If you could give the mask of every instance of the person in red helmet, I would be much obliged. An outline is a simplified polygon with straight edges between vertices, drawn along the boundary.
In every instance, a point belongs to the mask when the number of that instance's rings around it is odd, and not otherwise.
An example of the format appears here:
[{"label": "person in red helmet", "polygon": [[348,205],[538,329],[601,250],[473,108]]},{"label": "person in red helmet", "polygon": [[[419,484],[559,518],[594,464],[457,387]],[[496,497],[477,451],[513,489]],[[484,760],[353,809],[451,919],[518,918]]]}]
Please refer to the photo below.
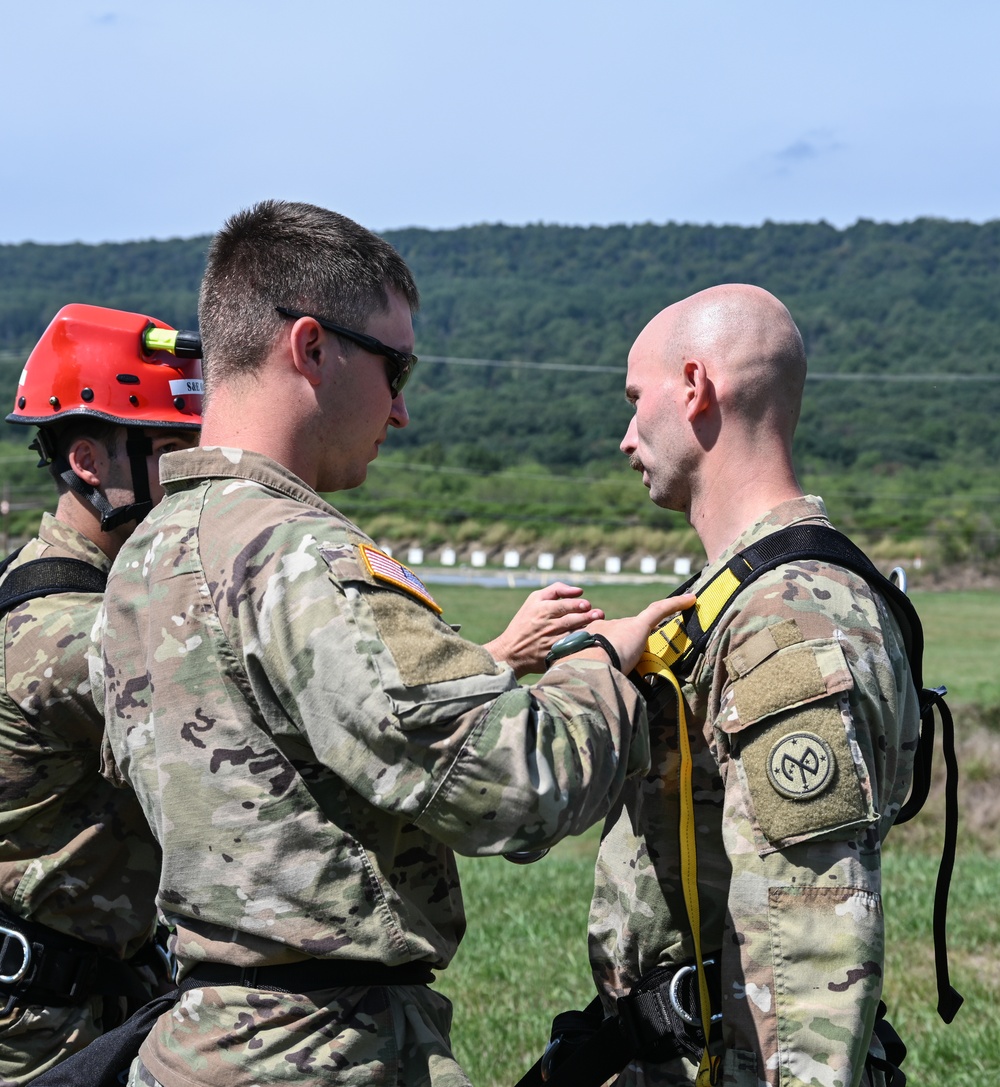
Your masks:
[{"label": "person in red helmet", "polygon": [[198,444],[202,391],[199,339],[143,315],[73,303],[58,312],[27,360],[8,422],[38,427],[33,447],[54,477],[59,492],[55,514],[44,513],[37,536],[0,566],[0,615],[4,685],[0,695],[0,1081],[5,1087],[26,1084],[110,1028],[150,997],[156,959],[153,936],[159,852],[133,793],[111,787],[100,775],[101,715],[90,697],[88,650],[108,571],[121,546],[163,493],[157,472],[160,454]]}]

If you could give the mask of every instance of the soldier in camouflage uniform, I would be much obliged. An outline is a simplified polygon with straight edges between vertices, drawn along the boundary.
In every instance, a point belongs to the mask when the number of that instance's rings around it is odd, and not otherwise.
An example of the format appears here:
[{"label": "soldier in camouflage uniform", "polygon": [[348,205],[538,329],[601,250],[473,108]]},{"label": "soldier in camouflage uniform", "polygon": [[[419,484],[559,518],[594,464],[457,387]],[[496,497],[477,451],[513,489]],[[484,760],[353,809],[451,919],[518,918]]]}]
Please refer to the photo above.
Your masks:
[{"label": "soldier in camouflage uniform", "polygon": [[[881,1055],[872,1028],[881,991],[884,954],[879,849],[908,791],[918,722],[917,699],[900,629],[883,600],[858,575],[824,562],[795,560],[760,577],[733,599],[682,690],[692,753],[702,950],[721,960],[720,1081],[728,1087],[881,1084],[882,1074],[865,1069],[869,1045]],[[627,395],[636,412],[621,446],[658,505],[684,512],[704,543],[709,562],[692,589],[697,592],[735,553],[787,524],[828,523],[822,500],[802,494],[793,472],[790,453],[806,370],[801,338],[784,305],[760,288],[731,284],[702,292],[661,312],[640,335],[629,356]],[[600,847],[590,925],[590,962],[607,1007],[654,967],[691,961],[694,955],[679,866],[678,724],[674,691],[664,683],[650,708],[651,774],[628,782]],[[682,1058],[660,1064],[634,1062],[617,1080],[622,1086],[694,1083],[696,1063]],[[818,754],[825,771],[801,754],[808,748]]]},{"label": "soldier in camouflage uniform", "polygon": [[[0,973],[11,979],[27,966],[23,979],[0,986],[0,1085],[24,1085],[117,1023],[129,1007],[148,999],[148,980],[135,971],[149,949],[160,853],[134,796],[111,787],[98,773],[103,720],[90,695],[88,659],[91,633],[101,599],[100,591],[66,591],[40,596],[29,591],[25,602],[6,606],[2,614],[4,684],[0,697],[0,921],[6,936]],[[60,311],[29,358],[21,378],[16,406],[8,421],[40,427],[35,446],[52,469],[60,491],[55,515],[44,514],[38,533],[9,564],[0,587],[4,597],[45,559],[46,577],[58,581],[54,559],[77,561],[95,574],[95,590],[142,512],[142,504],[160,496],[156,465],[161,452],[183,448],[197,440],[200,395],[178,408],[169,381],[200,382],[200,364],[145,350],[140,338],[147,327],[168,328],[141,315],[71,304]],[[142,479],[136,484],[129,447],[140,460]],[[133,374],[142,384],[122,385],[116,375]],[[32,945],[29,962],[15,932]]]},{"label": "soldier in camouflage uniform", "polygon": [[[359,485],[388,430],[409,422],[401,387],[413,365],[411,315],[418,297],[408,269],[392,248],[348,219],[312,206],[268,201],[233,217],[213,242],[199,306],[208,386],[203,447],[165,459],[162,476],[168,495],[120,554],[111,574],[102,629],[107,736],[104,771],[134,787],[164,853],[158,903],[173,927],[181,977],[190,987],[173,1012],[159,1018],[132,1067],[131,1085],[466,1085],[449,1043],[450,1004],[426,985],[451,959],[466,928],[454,852],[483,856],[538,847],[582,830],[605,813],[628,773],[646,766],[645,715],[638,693],[612,661],[629,670],[658,617],[675,608],[660,602],[633,619],[590,624],[604,640],[563,658],[533,687],[518,686],[516,673],[542,669],[536,651],[511,668],[511,644],[471,645],[446,624],[427,588],[319,495]],[[566,630],[573,629],[573,604],[550,600]]]}]

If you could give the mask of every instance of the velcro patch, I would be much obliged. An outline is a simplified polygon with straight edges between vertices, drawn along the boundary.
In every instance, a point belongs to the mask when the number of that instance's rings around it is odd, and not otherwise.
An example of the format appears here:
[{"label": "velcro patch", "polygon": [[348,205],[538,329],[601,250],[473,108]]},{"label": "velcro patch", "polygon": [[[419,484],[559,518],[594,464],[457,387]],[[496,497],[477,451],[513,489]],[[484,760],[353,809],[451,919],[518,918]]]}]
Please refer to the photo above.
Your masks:
[{"label": "velcro patch", "polygon": [[[793,643],[785,649],[777,645],[775,653],[758,660],[766,648],[764,635],[768,643],[775,641],[769,627],[756,635],[742,647],[742,659],[736,660],[736,651],[727,658],[727,669],[739,673],[731,689],[735,712],[721,727],[727,732],[735,733],[768,717],[852,688],[853,680],[841,647],[836,641]],[[744,665],[750,668],[744,674],[738,671]]]},{"label": "velcro patch", "polygon": [[371,610],[381,639],[393,658],[403,684],[408,687],[459,680],[476,675],[496,675],[502,670],[485,648],[465,640],[425,608],[419,608],[398,593],[375,589],[365,593],[364,598]]},{"label": "velcro patch", "polygon": [[794,619],[789,619],[769,626],[759,631],[731,652],[725,662],[730,678],[735,680],[751,671],[755,667],[782,649],[805,640]]},{"label": "velcro patch", "polygon": [[846,837],[872,822],[876,815],[867,801],[858,770],[851,753],[841,707],[830,702],[806,707],[782,716],[761,728],[741,733],[738,756],[760,834],[775,847],[812,837],[839,833]]},{"label": "velcro patch", "polygon": [[427,605],[437,614],[441,614],[443,609],[437,604],[421,580],[409,569],[385,553],[367,544],[359,544],[358,549],[365,568],[376,580],[395,586]]}]

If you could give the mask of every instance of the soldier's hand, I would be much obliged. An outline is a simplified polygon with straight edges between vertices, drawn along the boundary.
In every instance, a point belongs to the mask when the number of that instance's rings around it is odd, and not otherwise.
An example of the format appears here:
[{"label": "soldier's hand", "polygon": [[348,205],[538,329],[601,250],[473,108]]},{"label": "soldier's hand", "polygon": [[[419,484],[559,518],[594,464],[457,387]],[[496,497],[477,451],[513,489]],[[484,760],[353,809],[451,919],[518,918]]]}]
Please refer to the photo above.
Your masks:
[{"label": "soldier's hand", "polygon": [[555,641],[574,630],[581,629],[596,620],[604,620],[604,610],[592,608],[590,602],[582,596],[582,588],[558,582],[530,593],[503,633],[484,646],[496,660],[509,664],[518,678],[533,672],[540,673],[545,670],[545,658]]},{"label": "soldier's hand", "polygon": [[[649,635],[669,617],[693,605],[696,600],[695,594],[687,594],[653,602],[637,615],[632,617],[588,623],[587,629],[605,636],[617,650],[622,671],[627,674],[634,669],[646,645]],[[582,653],[595,655],[604,651],[595,647]]]}]

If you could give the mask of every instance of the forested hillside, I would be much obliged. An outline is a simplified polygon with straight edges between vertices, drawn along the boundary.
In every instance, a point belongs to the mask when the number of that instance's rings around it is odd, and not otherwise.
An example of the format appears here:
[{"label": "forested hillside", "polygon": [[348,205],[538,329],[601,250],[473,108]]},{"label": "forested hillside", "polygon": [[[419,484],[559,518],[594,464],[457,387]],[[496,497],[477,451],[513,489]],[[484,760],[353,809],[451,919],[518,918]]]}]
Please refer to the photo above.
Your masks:
[{"label": "forested hillside", "polygon": [[[414,269],[424,299],[417,323],[417,352],[424,357],[406,393],[413,424],[392,438],[367,487],[341,503],[367,515],[388,510],[450,523],[498,517],[539,525],[551,516],[616,525],[677,523],[653,509],[616,449],[629,412],[622,395],[625,356],[636,333],[659,308],[702,287],[729,280],[760,283],[786,301],[804,334],[812,368],[796,453],[807,482],[826,493],[840,521],[861,532],[940,541],[949,557],[989,557],[998,552],[996,464],[1000,450],[1000,221],[979,225],[927,219],[896,226],[862,221],[842,231],[823,224],[766,224],[759,228],[646,225],[600,228],[479,226],[450,231],[405,230],[386,233]],[[196,322],[196,294],[207,238],[94,246],[0,246],[0,350],[6,359],[1,392],[10,401],[20,362],[53,313],[66,301],[84,301],[150,312],[184,328]],[[603,491],[565,479],[611,480]]]}]

